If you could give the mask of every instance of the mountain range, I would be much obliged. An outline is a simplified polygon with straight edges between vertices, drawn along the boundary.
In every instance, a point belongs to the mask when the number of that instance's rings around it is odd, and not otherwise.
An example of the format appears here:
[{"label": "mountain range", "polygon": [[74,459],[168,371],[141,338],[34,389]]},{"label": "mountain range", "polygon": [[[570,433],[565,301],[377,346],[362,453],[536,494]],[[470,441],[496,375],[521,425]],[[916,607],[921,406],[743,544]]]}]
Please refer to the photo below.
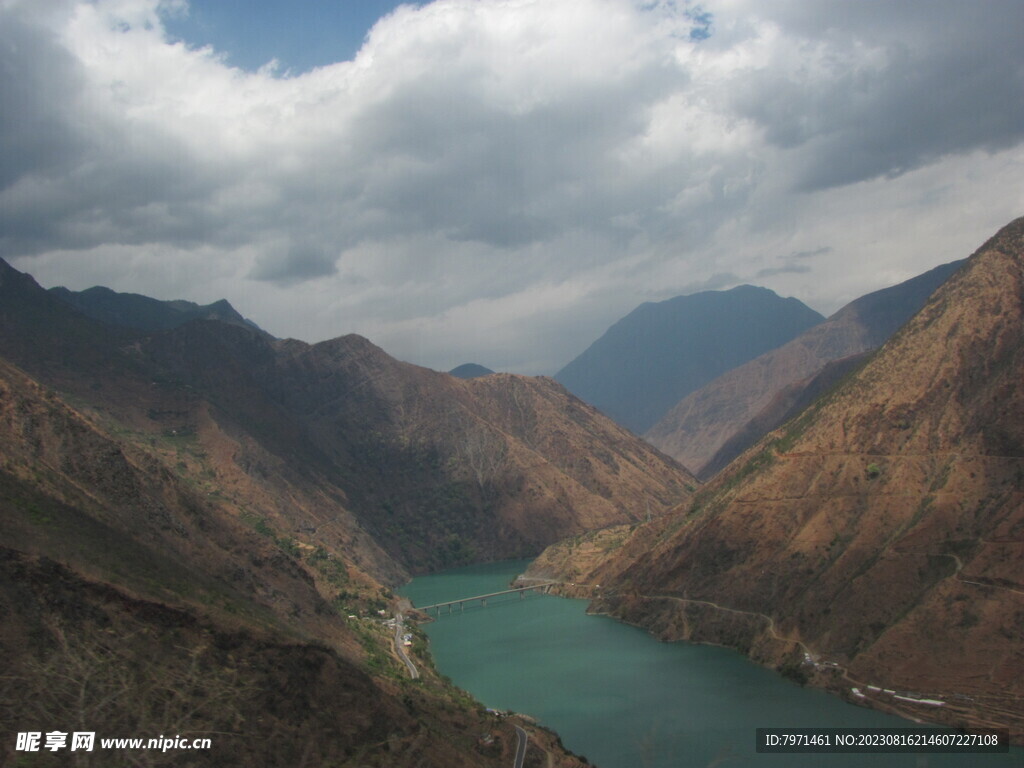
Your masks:
[{"label": "mountain range", "polygon": [[[376,612],[397,610],[390,588],[415,573],[462,563],[529,555],[566,536],[663,512],[690,495],[697,484],[689,473],[548,379],[500,374],[467,381],[398,361],[354,334],[313,345],[273,338],[247,323],[201,316],[166,329],[152,324],[154,304],[141,302],[147,322],[123,313],[115,324],[87,315],[62,291],[47,291],[0,260],[0,531],[0,609],[5,617],[0,643],[11,674],[4,678],[4,727],[32,731],[38,723],[81,723],[108,734],[218,733],[232,745],[197,764],[319,765],[358,760],[360,764],[507,765],[515,749],[514,721],[496,722],[432,671],[419,638],[423,683],[409,679]],[[581,765],[551,734],[526,722],[534,742],[559,766]]]},{"label": "mountain range", "polygon": [[185,300],[164,301],[137,294],[116,292],[101,285],[81,291],[72,291],[63,287],[50,288],[50,292],[88,317],[104,323],[149,331],[166,330],[177,327],[196,319],[218,320],[226,323],[260,330],[256,324],[240,315],[227,301],[223,299],[208,305],[201,305]]},{"label": "mountain range", "polygon": [[[939,266],[908,281],[862,296],[790,341],[724,373],[675,404],[644,435],[645,439],[684,464],[704,480],[714,475],[756,440],[797,412],[859,359],[855,357],[879,347],[923,306],[931,294],[964,264],[962,260]],[[846,363],[833,365],[826,370],[827,364],[847,358]],[[809,387],[810,398],[800,394]]]},{"label": "mountain range", "polygon": [[[422,676],[412,680],[380,615],[404,610],[389,589],[412,575],[466,563],[542,554],[532,573],[577,584],[563,589],[595,599],[592,608],[645,627],[662,637],[728,645],[800,682],[827,688],[859,703],[957,727],[1004,728],[1024,740],[1024,516],[1024,218],[1009,224],[968,259],[852,303],[825,322],[804,306],[750,286],[641,308],[608,331],[596,351],[651,343],[655,330],[705,306],[714,308],[704,325],[691,317],[667,362],[671,389],[704,378],[704,403],[735,393],[745,409],[705,445],[707,484],[552,379],[499,373],[463,378],[403,363],[356,334],[314,344],[272,338],[221,301],[205,307],[110,292],[47,290],[0,259],[0,645],[10,673],[0,678],[0,720],[11,732],[36,730],[38,723],[85,723],[103,734],[215,734],[232,748],[195,756],[195,765],[507,765],[515,755],[517,726],[531,730],[532,762],[562,768],[585,765],[544,729],[521,718],[495,719],[435,673],[418,629],[410,653]],[[722,349],[712,318],[758,338]],[[790,318],[778,342],[760,333],[780,313]],[[689,355],[718,356],[697,374]],[[729,373],[740,357],[759,375]],[[654,344],[639,372],[656,368]],[[59,765],[58,757],[40,753],[39,766]],[[4,761],[16,757],[4,736]]]},{"label": "mountain range", "polygon": [[850,700],[916,718],[961,727],[1006,728],[1019,743],[1024,734],[1024,418],[1024,219],[1017,219],[989,240],[933,294],[908,323],[832,390],[742,454],[689,501],[656,521],[603,534],[600,547],[585,538],[553,546],[534,565],[534,574],[602,585],[593,608],[645,627],[663,639],[708,642],[733,647],[799,681],[832,689]]}]

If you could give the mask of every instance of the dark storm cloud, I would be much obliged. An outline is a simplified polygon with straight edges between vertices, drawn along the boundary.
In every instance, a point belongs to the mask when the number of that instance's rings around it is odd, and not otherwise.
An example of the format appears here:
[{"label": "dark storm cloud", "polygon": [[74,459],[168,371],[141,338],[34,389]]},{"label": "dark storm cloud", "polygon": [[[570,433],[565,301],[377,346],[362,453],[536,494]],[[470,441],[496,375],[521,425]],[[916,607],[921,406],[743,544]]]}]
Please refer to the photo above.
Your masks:
[{"label": "dark storm cloud", "polygon": [[259,260],[250,274],[253,279],[273,282],[285,286],[293,285],[308,280],[337,273],[336,257],[329,254],[323,248],[308,244],[297,244],[288,247],[282,257],[272,252],[268,254],[269,258]]},{"label": "dark storm cloud", "polygon": [[474,241],[501,248],[522,246],[552,238],[572,228],[615,230],[608,218],[631,207],[644,208],[660,189],[612,159],[616,150],[644,129],[648,106],[684,84],[686,78],[655,61],[618,80],[589,83],[527,106],[510,105],[472,76],[429,68],[362,113],[351,136],[357,175],[365,180],[358,203],[371,210],[386,211],[401,232],[442,230],[455,241]]},{"label": "dark storm cloud", "polygon": [[9,18],[0,27],[0,106],[0,189],[8,187],[29,173],[50,176],[67,172],[73,161],[84,149],[87,143],[76,126],[78,83],[74,58],[54,42],[52,33],[24,23],[19,18]]},{"label": "dark storm cloud", "polygon": [[16,8],[3,14],[0,37],[0,254],[9,257],[60,249],[83,249],[109,243],[128,244],[163,242],[186,246],[209,242],[222,227],[210,217],[206,198],[223,180],[207,175],[181,143],[162,133],[158,126],[135,125],[92,88],[81,66],[53,32],[22,20]]},{"label": "dark storm cloud", "polygon": [[950,154],[975,150],[998,151],[1024,140],[1024,3],[1011,2],[909,2],[891,3],[787,2],[758,5],[755,13],[763,13],[787,32],[796,35],[793,59],[748,75],[738,86],[732,101],[739,113],[757,121],[769,142],[784,149],[801,151],[793,157],[796,186],[805,191],[844,185],[880,176],[896,176]]},{"label": "dark storm cloud", "polygon": [[[225,296],[274,333],[317,339],[355,330],[418,362],[479,360],[499,342],[503,361],[523,360],[528,372],[552,371],[640,301],[732,286],[757,273],[814,306],[833,304],[913,274],[907,243],[936,259],[961,257],[960,244],[1017,212],[1023,119],[1019,3],[880,3],[737,0],[689,4],[666,0],[447,0],[403,6],[376,24],[357,58],[295,76],[232,69],[218,52],[175,43],[164,33],[162,12],[178,4],[141,0],[0,0],[0,254],[53,283],[211,300]],[[813,256],[814,280],[802,267]]]}]

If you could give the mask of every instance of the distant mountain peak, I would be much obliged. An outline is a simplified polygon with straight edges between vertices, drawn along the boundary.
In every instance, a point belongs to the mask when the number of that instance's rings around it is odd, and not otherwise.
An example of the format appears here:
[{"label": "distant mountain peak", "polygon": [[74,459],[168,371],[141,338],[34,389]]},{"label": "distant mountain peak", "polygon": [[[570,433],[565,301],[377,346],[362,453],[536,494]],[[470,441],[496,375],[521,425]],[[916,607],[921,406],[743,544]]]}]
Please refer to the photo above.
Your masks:
[{"label": "distant mountain peak", "polygon": [[[783,402],[773,400],[787,391],[792,405],[801,400],[800,390],[792,388],[802,380],[809,386],[829,362],[870,351],[881,345],[922,306],[931,294],[965,262],[957,261],[936,267],[907,281],[865,295],[849,303],[823,322],[808,329],[792,340],[720,375],[674,404],[645,434],[646,439],[705,479],[775,426],[788,411]],[[730,449],[725,453],[719,453],[727,444]]]},{"label": "distant mountain peak", "polygon": [[38,287],[38,285],[32,276],[26,273],[19,271],[2,258],[0,258],[0,286],[8,283],[15,282],[26,285],[30,284]]},{"label": "distant mountain peak", "polygon": [[642,433],[681,399],[726,371],[786,342],[825,318],[794,298],[782,298],[768,288],[743,285],[724,291],[708,291],[642,304],[611,326],[598,340],[554,376],[569,390],[635,432]]},{"label": "distant mountain peak", "polygon": [[[826,395],[735,459],[693,502],[652,523],[638,526],[595,567],[571,571],[577,583],[601,583],[603,595],[595,609],[657,632],[660,638],[732,646],[786,674],[850,697],[850,681],[870,683],[853,689],[859,703],[963,729],[1006,728],[1017,742],[1024,740],[1024,710],[1005,704],[1024,700],[1020,642],[1024,512],[1024,219],[1017,219],[984,244],[871,357]],[[893,696],[892,690],[914,691],[915,695]]]},{"label": "distant mountain peak", "polygon": [[357,354],[386,355],[385,351],[364,336],[353,332],[321,341],[310,346],[315,350],[326,352],[336,355],[340,354],[344,355]]},{"label": "distant mountain peak", "polygon": [[496,372],[484,366],[474,363],[465,363],[454,368],[448,371],[449,374],[458,378],[466,379],[470,379],[493,374]]}]

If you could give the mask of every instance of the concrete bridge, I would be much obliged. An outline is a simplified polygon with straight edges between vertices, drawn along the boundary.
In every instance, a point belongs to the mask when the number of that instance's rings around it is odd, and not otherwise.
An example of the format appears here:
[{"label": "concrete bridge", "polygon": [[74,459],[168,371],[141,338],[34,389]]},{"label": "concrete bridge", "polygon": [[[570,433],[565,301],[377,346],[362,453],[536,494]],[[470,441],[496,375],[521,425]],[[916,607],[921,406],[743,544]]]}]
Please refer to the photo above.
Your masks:
[{"label": "concrete bridge", "polygon": [[453,600],[420,607],[417,609],[426,613],[433,609],[436,616],[440,616],[443,608],[448,608],[447,614],[452,614],[453,606],[458,605],[463,612],[466,604],[478,601],[485,607],[489,598],[518,593],[522,600],[525,596],[525,592],[536,591],[547,593],[553,585],[559,582],[549,581],[536,584]]}]

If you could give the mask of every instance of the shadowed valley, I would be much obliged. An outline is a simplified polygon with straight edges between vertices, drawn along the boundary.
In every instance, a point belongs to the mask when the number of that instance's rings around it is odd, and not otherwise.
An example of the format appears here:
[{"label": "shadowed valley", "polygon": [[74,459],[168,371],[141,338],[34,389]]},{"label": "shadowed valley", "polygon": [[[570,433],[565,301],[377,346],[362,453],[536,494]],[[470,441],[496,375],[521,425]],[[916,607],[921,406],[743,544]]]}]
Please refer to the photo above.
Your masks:
[{"label": "shadowed valley", "polygon": [[[467,381],[396,361],[361,337],[349,336],[315,345],[275,340],[246,324],[199,318],[166,330],[91,319],[23,274],[0,262],[0,386],[2,566],[3,648],[9,667],[4,722],[15,730],[88,721],[89,728],[108,735],[213,734],[215,750],[194,757],[194,764],[239,765],[508,765],[517,744],[512,721],[497,722],[432,672],[421,647],[417,656],[425,674],[415,682],[391,649],[392,638],[377,613],[396,609],[389,588],[414,573],[460,563],[530,554],[567,535],[664,511],[688,495],[695,482],[684,470],[546,379],[501,375]],[[578,765],[544,729],[534,728],[535,760],[548,753],[557,765]]]}]

